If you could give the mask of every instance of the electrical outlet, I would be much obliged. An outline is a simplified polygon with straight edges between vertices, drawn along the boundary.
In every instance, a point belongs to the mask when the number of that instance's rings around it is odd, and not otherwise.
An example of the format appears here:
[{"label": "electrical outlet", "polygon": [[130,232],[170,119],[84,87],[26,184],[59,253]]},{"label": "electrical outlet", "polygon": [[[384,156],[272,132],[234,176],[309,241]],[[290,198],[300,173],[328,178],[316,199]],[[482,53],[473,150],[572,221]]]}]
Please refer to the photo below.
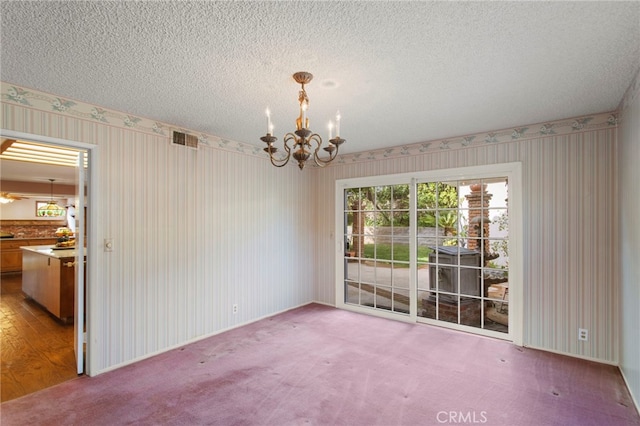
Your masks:
[{"label": "electrical outlet", "polygon": [[589,330],[580,328],[578,331],[578,340],[581,341],[588,341],[588,331]]},{"label": "electrical outlet", "polygon": [[233,314],[237,314],[238,310],[238,306],[239,305],[235,304],[232,306],[232,310]]}]

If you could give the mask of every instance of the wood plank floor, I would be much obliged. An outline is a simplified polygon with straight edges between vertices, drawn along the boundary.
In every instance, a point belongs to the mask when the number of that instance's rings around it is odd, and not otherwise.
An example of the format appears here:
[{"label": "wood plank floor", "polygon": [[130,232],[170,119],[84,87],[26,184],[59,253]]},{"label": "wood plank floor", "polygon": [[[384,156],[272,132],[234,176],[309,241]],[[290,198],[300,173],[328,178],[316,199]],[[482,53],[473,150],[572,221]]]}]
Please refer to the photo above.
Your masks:
[{"label": "wood plank floor", "polygon": [[0,354],[1,358],[0,373],[0,401],[6,401],[76,378],[75,357],[73,346],[74,324],[63,324],[59,322],[43,308],[31,300],[25,298],[21,290],[21,274],[3,274],[0,278],[1,282],[0,303]]}]

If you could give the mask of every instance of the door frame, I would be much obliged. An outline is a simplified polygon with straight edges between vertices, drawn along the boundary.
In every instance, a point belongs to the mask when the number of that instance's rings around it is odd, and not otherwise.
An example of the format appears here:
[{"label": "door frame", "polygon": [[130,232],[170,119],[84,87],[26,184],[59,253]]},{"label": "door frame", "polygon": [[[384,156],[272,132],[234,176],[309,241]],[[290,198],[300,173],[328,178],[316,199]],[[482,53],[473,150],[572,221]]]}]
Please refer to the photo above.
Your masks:
[{"label": "door frame", "polygon": [[[85,311],[86,335],[84,340],[86,349],[86,358],[84,364],[84,374],[92,376],[92,366],[97,365],[95,358],[99,352],[97,339],[91,337],[97,336],[98,323],[100,316],[97,310],[99,306],[92,295],[96,293],[98,287],[97,280],[100,275],[99,272],[102,268],[99,256],[97,256],[100,238],[98,224],[100,209],[98,191],[98,183],[99,147],[94,144],[16,131],[0,128],[0,137],[25,140],[40,143],[82,149],[87,151],[89,158],[89,164],[87,178],[87,205],[91,206],[85,217],[87,228],[86,255],[87,262],[86,289],[85,298],[87,307]],[[75,323],[74,327],[79,326]]]},{"label": "door frame", "polygon": [[[418,317],[415,302],[417,295],[416,277],[413,272],[410,282],[411,305],[409,316],[368,308],[346,303],[344,296],[345,246],[344,241],[344,190],[348,188],[405,184],[414,185],[416,181],[433,180],[441,181],[486,178],[497,176],[507,176],[510,188],[509,197],[509,276],[514,284],[509,290],[510,305],[513,309],[509,316],[509,334],[503,338],[519,346],[523,346],[524,326],[524,300],[523,225],[522,166],[520,162],[485,165],[415,172],[335,180],[335,234],[336,238],[335,269],[335,303],[337,308],[413,323],[426,323],[481,335],[483,332],[475,333],[472,328],[453,324],[435,324]],[[415,246],[412,245],[415,238],[415,229],[412,229],[410,242],[412,255],[411,264],[415,268]],[[415,208],[415,196],[413,195],[411,205]]]}]

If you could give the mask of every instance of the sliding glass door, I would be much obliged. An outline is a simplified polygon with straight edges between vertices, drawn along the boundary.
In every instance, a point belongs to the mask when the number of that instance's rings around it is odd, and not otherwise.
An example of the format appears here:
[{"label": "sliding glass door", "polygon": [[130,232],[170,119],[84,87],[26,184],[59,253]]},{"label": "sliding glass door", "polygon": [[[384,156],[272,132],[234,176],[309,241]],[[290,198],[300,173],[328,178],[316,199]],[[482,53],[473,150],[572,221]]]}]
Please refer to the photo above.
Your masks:
[{"label": "sliding glass door", "polygon": [[410,294],[409,279],[410,275],[409,220],[409,184],[399,185],[371,186],[346,189],[344,193],[344,236],[346,248],[345,261],[345,299],[347,303],[405,314],[409,314]]},{"label": "sliding glass door", "polygon": [[413,321],[431,323],[508,339],[513,338],[510,328],[521,315],[520,303],[514,306],[514,287],[517,300],[520,293],[521,264],[519,247],[514,245],[519,239],[510,234],[512,226],[519,230],[519,210],[513,202],[514,181],[519,185],[519,163],[502,171],[486,168],[462,169],[437,173],[429,173],[348,180],[338,183],[341,234],[344,242],[342,282],[338,306]]},{"label": "sliding glass door", "polygon": [[427,248],[428,255],[418,259],[417,300],[417,315],[422,318],[504,333],[508,333],[509,295],[508,180],[503,176],[452,181],[419,182],[416,187],[418,198],[416,213],[418,226],[417,241],[418,248]]}]

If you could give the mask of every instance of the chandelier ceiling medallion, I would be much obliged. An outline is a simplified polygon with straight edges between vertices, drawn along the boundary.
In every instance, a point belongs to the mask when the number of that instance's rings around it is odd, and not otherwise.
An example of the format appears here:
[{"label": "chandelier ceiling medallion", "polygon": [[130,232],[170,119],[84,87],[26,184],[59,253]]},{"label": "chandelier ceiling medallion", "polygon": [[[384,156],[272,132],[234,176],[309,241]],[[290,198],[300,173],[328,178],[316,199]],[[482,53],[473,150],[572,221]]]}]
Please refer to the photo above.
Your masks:
[{"label": "chandelier ceiling medallion", "polygon": [[[284,149],[287,155],[282,158],[278,158],[274,155],[279,149],[273,146],[277,138],[273,136],[273,128],[269,111],[267,108],[267,134],[259,139],[268,144],[264,151],[268,153],[272,164],[277,167],[282,167],[287,164],[292,156],[298,163],[299,170],[303,169],[308,159],[312,156],[317,166],[324,167],[337,157],[339,146],[346,141],[340,137],[340,113],[336,113],[336,136],[332,138],[333,123],[329,123],[329,144],[322,149],[330,155],[324,159],[320,159],[318,153],[322,144],[322,139],[317,133],[313,133],[309,127],[309,119],[306,114],[309,104],[309,100],[305,90],[305,85],[312,81],[313,75],[307,72],[298,72],[293,75],[294,80],[302,86],[299,92],[300,115],[296,120],[296,131],[288,133],[284,136]],[[292,141],[292,148],[288,145]],[[315,142],[315,149],[311,144]]]}]

